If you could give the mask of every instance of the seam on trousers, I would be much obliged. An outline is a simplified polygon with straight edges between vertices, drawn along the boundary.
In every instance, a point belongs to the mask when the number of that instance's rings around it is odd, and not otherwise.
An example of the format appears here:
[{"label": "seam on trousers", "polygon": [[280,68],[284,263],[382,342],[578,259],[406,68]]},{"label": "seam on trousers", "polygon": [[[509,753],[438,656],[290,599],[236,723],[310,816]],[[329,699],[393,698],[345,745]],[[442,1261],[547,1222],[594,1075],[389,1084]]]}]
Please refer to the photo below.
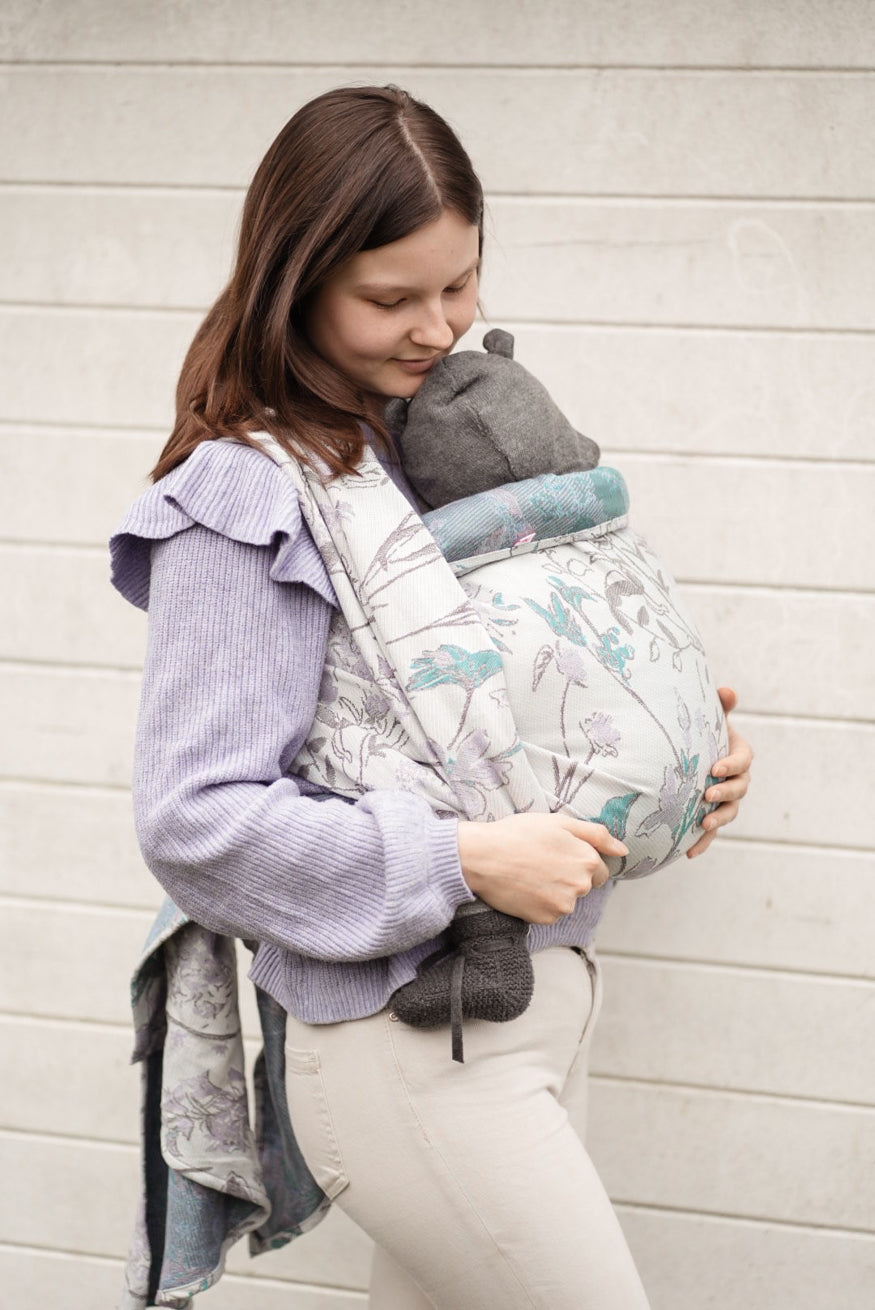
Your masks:
[{"label": "seam on trousers", "polygon": [[511,1259],[494,1235],[453,1168],[430,1137],[414,1103],[398,1057],[395,1042],[395,1036],[390,1023],[387,1017],[385,1021],[391,1046],[393,1061],[405,1098],[425,1141],[441,1162],[449,1177],[452,1178],[473,1215],[507,1268],[512,1275],[529,1304],[537,1310],[537,1304],[522,1281],[520,1273]]}]

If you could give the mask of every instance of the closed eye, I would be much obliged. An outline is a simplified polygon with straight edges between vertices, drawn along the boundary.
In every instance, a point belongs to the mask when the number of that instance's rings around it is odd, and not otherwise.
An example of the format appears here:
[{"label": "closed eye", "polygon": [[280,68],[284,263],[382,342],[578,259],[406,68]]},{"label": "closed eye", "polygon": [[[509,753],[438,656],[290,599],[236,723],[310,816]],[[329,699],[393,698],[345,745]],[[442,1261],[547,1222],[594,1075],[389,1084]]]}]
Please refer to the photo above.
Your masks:
[{"label": "closed eye", "polygon": [[473,274],[473,272],[467,275],[461,283],[445,288],[445,294],[459,294],[465,290],[469,283]]}]

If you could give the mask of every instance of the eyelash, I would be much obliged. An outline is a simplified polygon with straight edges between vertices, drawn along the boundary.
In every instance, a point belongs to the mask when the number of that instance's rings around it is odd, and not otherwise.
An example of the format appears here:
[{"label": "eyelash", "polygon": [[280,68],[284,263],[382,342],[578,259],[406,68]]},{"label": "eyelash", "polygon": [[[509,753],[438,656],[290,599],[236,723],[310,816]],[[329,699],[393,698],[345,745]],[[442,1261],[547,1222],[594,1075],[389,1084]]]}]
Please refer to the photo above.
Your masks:
[{"label": "eyelash", "polygon": [[[387,303],[374,300],[371,303],[377,307],[387,310],[392,310],[404,303],[404,297],[395,302]],[[470,274],[461,285],[453,287],[449,287],[445,289],[445,293],[453,295],[461,294],[467,286],[470,279]]]}]

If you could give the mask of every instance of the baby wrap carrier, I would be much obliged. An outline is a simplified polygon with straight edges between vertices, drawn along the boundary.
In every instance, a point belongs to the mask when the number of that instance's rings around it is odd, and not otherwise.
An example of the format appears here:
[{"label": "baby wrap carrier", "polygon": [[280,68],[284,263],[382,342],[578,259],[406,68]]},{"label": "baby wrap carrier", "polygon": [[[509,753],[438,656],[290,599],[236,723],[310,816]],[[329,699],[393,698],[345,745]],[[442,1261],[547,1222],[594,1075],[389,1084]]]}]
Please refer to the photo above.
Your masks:
[{"label": "baby wrap carrier", "polygon": [[603,823],[630,848],[628,857],[607,860],[613,877],[642,877],[681,855],[696,839],[711,764],[726,750],[725,724],[699,637],[679,601],[676,585],[646,544],[627,525],[628,496],[620,474],[608,468],[539,477],[487,491],[419,517],[366,446],[357,475],[334,478],[300,463],[263,433],[259,443],[295,482],[305,518],[327,568],[341,606],[331,623],[320,699],[311,732],[292,766],[293,772],[338,794],[354,798],[376,788],[407,789],[426,797],[438,813],[489,821],[518,811],[561,811]]}]

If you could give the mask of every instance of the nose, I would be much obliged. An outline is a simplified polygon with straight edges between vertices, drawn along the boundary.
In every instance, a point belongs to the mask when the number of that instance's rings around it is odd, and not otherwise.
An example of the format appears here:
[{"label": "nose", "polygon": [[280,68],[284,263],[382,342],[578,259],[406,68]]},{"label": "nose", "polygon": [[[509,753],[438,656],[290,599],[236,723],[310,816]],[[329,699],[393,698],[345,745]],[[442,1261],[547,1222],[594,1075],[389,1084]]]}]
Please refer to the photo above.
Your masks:
[{"label": "nose", "polygon": [[436,350],[450,349],[455,342],[455,335],[448,321],[441,300],[424,304],[414,326],[410,332],[410,339],[414,344]]}]

